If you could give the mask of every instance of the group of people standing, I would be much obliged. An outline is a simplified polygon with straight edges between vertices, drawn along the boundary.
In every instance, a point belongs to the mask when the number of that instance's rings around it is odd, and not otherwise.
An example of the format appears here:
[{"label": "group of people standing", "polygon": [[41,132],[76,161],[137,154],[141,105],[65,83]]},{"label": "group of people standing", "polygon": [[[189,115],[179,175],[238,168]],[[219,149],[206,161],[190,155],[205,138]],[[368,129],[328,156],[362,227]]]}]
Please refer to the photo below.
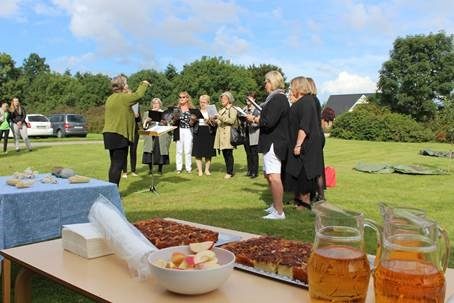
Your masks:
[{"label": "group of people standing", "polygon": [[247,120],[256,124],[260,127],[259,152],[263,153],[263,168],[273,199],[271,206],[265,210],[268,214],[262,218],[267,219],[285,219],[285,214],[283,208],[283,199],[284,191],[293,192],[296,206],[301,209],[311,209],[311,198],[324,200],[324,159],[323,155],[324,135],[321,126],[320,112],[321,108],[318,98],[315,84],[312,79],[304,77],[297,77],[291,80],[288,94],[289,98],[286,97],[284,79],[278,71],[271,71],[265,75],[265,88],[269,95],[262,106],[260,116],[247,115]]},{"label": "group of people standing", "polygon": [[[105,146],[109,151],[111,162],[108,181],[119,184],[122,169],[126,167],[128,145],[137,145],[138,137],[137,130],[140,124],[152,123],[153,111],[162,113],[160,120],[156,124],[177,126],[173,133],[173,139],[176,143],[176,166],[177,174],[181,174],[183,167],[188,174],[192,172],[192,157],[195,157],[198,175],[211,175],[210,168],[212,158],[216,156],[216,150],[222,153],[225,162],[226,172],[224,178],[228,179],[234,176],[234,160],[233,151],[235,147],[231,142],[232,128],[243,127],[246,136],[244,146],[247,156],[247,176],[255,179],[258,175],[258,153],[263,153],[263,170],[271,192],[273,200],[264,219],[285,219],[283,207],[283,191],[293,192],[295,204],[299,208],[311,209],[311,201],[324,199],[324,168],[323,149],[325,141],[321,123],[321,108],[314,81],[310,78],[298,77],[291,80],[288,94],[285,90],[284,78],[277,70],[266,73],[264,85],[268,95],[265,101],[258,106],[253,92],[248,94],[246,101],[247,105],[241,110],[233,106],[235,97],[228,91],[221,94],[219,101],[222,108],[214,114],[209,112],[210,98],[207,94],[199,97],[199,109],[193,105],[191,96],[185,91],[179,93],[179,100],[176,106],[163,111],[161,99],[157,98],[152,99],[143,121],[135,114],[131,107],[141,99],[150,83],[143,81],[135,92],[129,92],[126,76],[115,77],[112,81],[113,94],[107,99],[103,134]],[[169,164],[169,148],[172,137],[167,133],[157,137],[145,137],[142,162],[148,165],[151,173],[154,165],[158,165],[158,171],[162,173],[163,165]]]},{"label": "group of people standing", "polygon": [[20,151],[19,141],[21,137],[28,150],[32,152],[32,147],[27,133],[26,110],[21,104],[18,98],[13,98],[9,106],[7,102],[2,102],[0,109],[0,140],[3,140],[3,154],[7,154],[7,149],[8,141],[10,130],[12,130],[14,135],[15,143],[15,148],[17,152]]}]

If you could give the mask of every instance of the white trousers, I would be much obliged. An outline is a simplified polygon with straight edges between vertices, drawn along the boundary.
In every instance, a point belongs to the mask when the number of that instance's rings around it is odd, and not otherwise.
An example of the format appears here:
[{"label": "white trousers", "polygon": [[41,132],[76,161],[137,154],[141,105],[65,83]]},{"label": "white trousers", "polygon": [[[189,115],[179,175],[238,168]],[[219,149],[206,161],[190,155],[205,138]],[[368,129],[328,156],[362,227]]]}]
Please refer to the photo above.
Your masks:
[{"label": "white trousers", "polygon": [[16,150],[19,150],[19,139],[22,138],[25,143],[27,148],[30,150],[32,149],[29,139],[28,140],[27,128],[25,123],[24,122],[20,128],[16,123],[13,123],[13,127],[15,142],[15,146]]},{"label": "white trousers", "polygon": [[180,135],[180,139],[176,143],[176,167],[177,171],[181,171],[183,166],[183,154],[185,161],[185,168],[188,173],[192,170],[192,152],[193,136],[190,128],[179,128]]}]

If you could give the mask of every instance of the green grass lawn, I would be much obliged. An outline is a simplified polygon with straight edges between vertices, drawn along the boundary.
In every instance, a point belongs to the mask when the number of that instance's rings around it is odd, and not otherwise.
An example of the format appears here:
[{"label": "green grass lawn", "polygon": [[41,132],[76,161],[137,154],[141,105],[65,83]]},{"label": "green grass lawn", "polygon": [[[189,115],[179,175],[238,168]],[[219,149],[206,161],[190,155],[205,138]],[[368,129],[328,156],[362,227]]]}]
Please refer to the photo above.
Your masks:
[{"label": "green grass lawn", "polygon": [[[139,177],[130,177],[121,180],[120,191],[128,219],[132,221],[153,217],[170,217],[260,234],[268,234],[293,239],[312,241],[314,236],[313,227],[314,214],[294,210],[289,204],[285,210],[288,219],[281,221],[266,221],[260,218],[264,215],[263,210],[271,200],[264,178],[250,179],[245,176],[245,154],[242,147],[234,151],[236,176],[229,180],[224,180],[224,163],[221,155],[214,159],[212,176],[197,177],[197,173],[176,175],[175,170],[173,148],[170,166],[166,166],[164,175],[155,177],[160,195],[158,196],[146,191],[151,183],[145,165],[138,164]],[[337,186],[328,190],[326,196],[329,201],[345,208],[362,212],[371,219],[379,220],[378,202],[385,201],[394,205],[417,207],[426,210],[428,215],[447,229],[453,244],[454,242],[453,208],[454,188],[454,161],[447,159],[418,156],[419,149],[430,147],[435,150],[447,150],[452,149],[451,145],[431,143],[392,143],[353,141],[347,141],[329,138],[325,148],[325,164],[335,167],[337,175]],[[38,147],[31,153],[23,151],[0,156],[0,175],[8,175],[30,166],[41,172],[49,172],[53,166],[65,166],[74,168],[79,174],[105,180],[109,163],[108,154],[103,148],[102,144],[88,145],[77,144],[48,147]],[[354,171],[353,167],[358,161],[375,163],[404,164],[419,164],[451,170],[451,174],[442,176],[380,175],[367,174]],[[80,302],[86,300],[43,279],[35,279],[33,293],[36,302]],[[366,234],[370,254],[374,252],[375,235],[370,232]],[[450,266],[454,268],[454,255],[451,248]],[[139,146],[139,163],[143,147]],[[291,194],[285,198],[291,201]]]},{"label": "green grass lawn", "polygon": [[[62,141],[60,142],[74,141],[99,140],[103,140],[103,138],[102,134],[90,133],[88,133],[86,137],[74,136],[70,136],[61,138],[53,137],[30,137],[31,142],[55,142]],[[11,142],[10,146],[11,148],[14,144],[14,139],[12,138],[11,137],[9,142]]]}]

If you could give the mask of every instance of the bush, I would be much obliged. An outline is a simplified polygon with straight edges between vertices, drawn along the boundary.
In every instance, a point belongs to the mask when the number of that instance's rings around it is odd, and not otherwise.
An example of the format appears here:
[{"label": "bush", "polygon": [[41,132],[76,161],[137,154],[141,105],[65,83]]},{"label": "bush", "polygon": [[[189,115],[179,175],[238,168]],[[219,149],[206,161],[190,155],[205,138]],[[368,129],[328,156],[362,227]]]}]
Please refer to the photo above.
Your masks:
[{"label": "bush", "polygon": [[407,116],[391,112],[387,109],[374,104],[366,104],[356,107],[354,111],[345,113],[336,118],[331,132],[331,136],[346,139],[377,141],[419,142],[424,142],[433,140],[434,136],[430,129],[426,128],[414,120]]},{"label": "bush", "polygon": [[445,142],[454,143],[454,99],[449,99],[444,102],[443,108],[438,112],[435,120],[429,125],[436,134],[436,140],[440,142]]}]

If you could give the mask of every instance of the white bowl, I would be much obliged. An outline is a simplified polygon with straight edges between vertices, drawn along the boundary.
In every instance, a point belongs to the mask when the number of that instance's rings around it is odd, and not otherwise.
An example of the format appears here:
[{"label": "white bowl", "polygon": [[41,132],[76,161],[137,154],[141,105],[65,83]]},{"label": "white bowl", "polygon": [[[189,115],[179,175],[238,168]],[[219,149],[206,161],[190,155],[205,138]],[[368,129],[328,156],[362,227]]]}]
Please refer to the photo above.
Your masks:
[{"label": "white bowl", "polygon": [[178,246],[162,249],[151,254],[148,258],[153,276],[159,284],[168,290],[176,293],[193,295],[206,293],[215,290],[225,282],[232,272],[235,260],[234,254],[224,249],[216,248],[211,249],[216,253],[220,267],[205,269],[182,270],[162,268],[153,264],[153,262],[159,259],[169,261],[173,252],[180,252],[187,255],[192,254],[187,245],[185,246]]}]

